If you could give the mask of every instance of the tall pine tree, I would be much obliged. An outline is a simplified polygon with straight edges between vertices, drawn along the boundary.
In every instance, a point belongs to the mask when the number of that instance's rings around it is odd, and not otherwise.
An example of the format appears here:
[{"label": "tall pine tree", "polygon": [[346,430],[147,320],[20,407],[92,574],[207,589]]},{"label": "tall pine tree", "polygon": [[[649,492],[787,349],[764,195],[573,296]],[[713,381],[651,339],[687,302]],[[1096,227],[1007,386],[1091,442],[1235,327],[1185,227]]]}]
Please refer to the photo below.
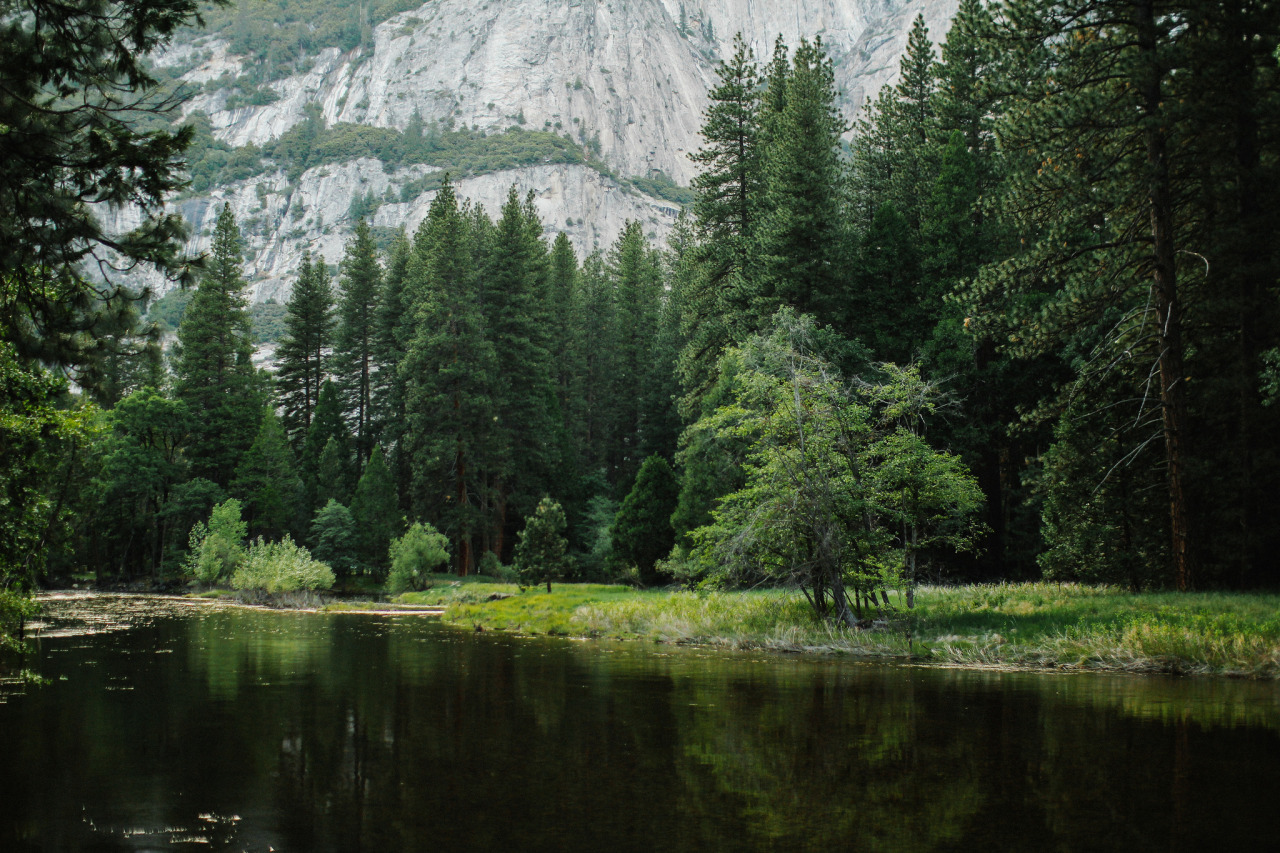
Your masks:
[{"label": "tall pine tree", "polygon": [[188,455],[194,476],[206,478],[224,487],[229,484],[242,453],[250,446],[257,431],[262,405],[260,386],[252,360],[250,324],[241,265],[242,241],[229,205],[224,205],[217,219],[209,264],[179,326],[175,351],[176,397],[186,403],[194,418],[191,443]]},{"label": "tall pine tree", "polygon": [[323,258],[313,262],[308,251],[303,256],[294,288],[286,305],[284,334],[276,351],[277,370],[276,387],[282,415],[282,425],[295,447],[300,447],[305,439],[325,376],[325,363],[332,341],[333,325],[333,295]]},{"label": "tall pine tree", "polygon": [[372,417],[374,359],[377,333],[377,312],[382,270],[377,258],[377,248],[367,224],[362,217],[357,224],[354,235],[347,245],[341,268],[338,322],[334,358],[335,368],[353,424],[357,471],[361,468],[377,436]]}]

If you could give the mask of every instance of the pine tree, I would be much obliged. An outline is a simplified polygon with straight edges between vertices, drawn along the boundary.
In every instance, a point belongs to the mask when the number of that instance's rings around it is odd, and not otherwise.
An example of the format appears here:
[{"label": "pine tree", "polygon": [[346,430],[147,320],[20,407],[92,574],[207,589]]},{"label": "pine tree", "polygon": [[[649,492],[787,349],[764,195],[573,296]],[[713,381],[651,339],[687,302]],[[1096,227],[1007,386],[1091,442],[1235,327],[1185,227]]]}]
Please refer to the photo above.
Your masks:
[{"label": "pine tree", "polygon": [[[1267,54],[1277,39],[1273,11],[1243,10],[1236,30],[1222,24],[1220,4],[1183,3],[1168,7],[1149,2],[1100,2],[1087,7],[1048,0],[1022,0],[1005,5],[995,31],[1005,67],[1039,70],[1001,83],[1012,107],[997,127],[1003,148],[1035,158],[1032,167],[1013,171],[999,209],[1026,234],[1026,249],[1002,264],[985,266],[963,303],[977,330],[1008,344],[1011,355],[1033,358],[1056,352],[1071,353],[1074,379],[1041,410],[1046,414],[1119,409],[1129,413],[1112,436],[1098,417],[1095,442],[1119,441],[1122,464],[1150,473],[1142,488],[1162,490],[1166,507],[1166,548],[1147,557],[1179,589],[1196,583],[1196,561],[1223,549],[1209,548],[1208,514],[1192,498],[1215,502],[1241,521],[1240,495],[1260,492],[1216,480],[1204,448],[1222,445],[1220,434],[1197,448],[1194,413],[1222,410],[1224,399],[1214,397],[1217,368],[1236,359],[1219,359],[1235,348],[1209,318],[1221,300],[1214,283],[1231,268],[1200,253],[1211,247],[1214,224],[1234,219],[1219,204],[1218,181],[1206,173],[1206,164],[1231,163],[1241,149],[1201,122],[1226,96],[1201,85],[1224,56],[1229,66],[1250,67],[1237,98],[1257,98],[1260,67],[1274,73],[1273,59],[1235,49],[1247,40]],[[1071,430],[1073,444],[1082,446],[1080,430]],[[1260,112],[1236,129],[1254,124]]]},{"label": "pine tree", "polygon": [[405,388],[400,369],[412,331],[412,313],[409,309],[410,299],[406,289],[413,253],[412,244],[401,230],[392,246],[383,281],[383,289],[379,298],[374,353],[373,399],[374,421],[379,426],[379,443],[389,447],[389,464],[393,475],[395,494],[406,504],[409,492],[409,474],[408,455],[405,451],[404,438],[407,428],[405,410]]},{"label": "pine tree", "polygon": [[178,328],[175,366],[177,399],[185,402],[195,419],[189,453],[193,475],[207,478],[224,487],[229,484],[242,453],[250,446],[257,431],[262,403],[260,385],[251,359],[250,324],[241,269],[241,238],[229,205],[224,205],[216,223],[209,265]]},{"label": "pine tree", "polygon": [[358,551],[361,561],[366,565],[382,571],[386,570],[389,542],[403,530],[403,517],[398,504],[394,481],[390,470],[387,466],[380,445],[375,446],[356,488],[350,508],[356,526]]},{"label": "pine tree", "polygon": [[549,347],[548,268],[546,248],[541,239],[541,224],[535,212],[525,207],[512,185],[492,237],[495,250],[489,255],[484,272],[484,307],[486,335],[492,346],[497,368],[493,405],[497,419],[493,432],[494,453],[489,458],[494,509],[492,549],[502,558],[509,510],[520,516],[532,511],[536,497],[547,489],[555,459],[553,410],[555,400]]},{"label": "pine tree", "polygon": [[266,406],[263,411],[257,436],[237,467],[230,489],[232,495],[242,500],[251,537],[260,536],[273,540],[298,529],[302,484],[296,472],[293,453],[272,407]]},{"label": "pine tree", "polygon": [[546,584],[547,592],[551,593],[553,580],[564,576],[568,568],[567,542],[564,536],[566,521],[561,505],[549,497],[544,497],[529,516],[515,549],[515,562],[519,572],[522,585],[531,585],[543,580]]},{"label": "pine tree", "polygon": [[656,563],[670,553],[675,540],[671,519],[678,503],[679,487],[675,475],[666,459],[656,455],[646,458],[637,475],[634,485],[623,502],[610,532],[616,558],[639,569],[641,581],[650,586],[660,580],[655,568]]},{"label": "pine tree", "polygon": [[468,574],[474,566],[473,538],[483,533],[484,522],[479,505],[493,432],[493,392],[497,367],[492,345],[487,339],[472,251],[470,229],[465,212],[460,210],[451,184],[445,180],[416,236],[408,290],[413,295],[416,329],[400,369],[406,385],[407,441],[412,455],[413,501],[415,514],[436,520],[453,541],[457,573]]},{"label": "pine tree", "polygon": [[[340,496],[342,503],[346,501],[352,476],[352,439],[342,416],[342,404],[339,391],[334,381],[326,379],[322,384],[310,427],[303,445],[299,461],[306,494],[306,508],[309,514],[325,504],[329,496]],[[328,460],[321,464],[330,443],[334,444]]]},{"label": "pine tree", "polygon": [[642,449],[649,427],[649,412],[643,403],[652,396],[654,377],[652,349],[657,336],[661,294],[661,279],[657,259],[650,251],[639,222],[628,221],[609,254],[609,271],[616,295],[617,315],[615,382],[612,405],[617,411],[617,429],[612,438],[608,458],[610,482],[620,490],[628,490],[642,459]]},{"label": "pine tree", "polygon": [[584,338],[582,333],[581,280],[578,262],[572,245],[564,232],[559,232],[552,246],[549,275],[549,298],[550,350],[555,353],[554,370],[556,391],[564,431],[571,436],[576,434],[574,411],[580,397],[584,371]]},{"label": "pine tree", "polygon": [[920,232],[922,212],[932,183],[932,143],[936,137],[934,109],[935,74],[935,55],[923,15],[918,14],[909,33],[906,52],[900,62],[899,80],[895,87],[895,95],[889,117],[896,149],[894,158],[896,162],[889,180],[891,197],[917,237]]},{"label": "pine tree", "polygon": [[843,195],[846,182],[840,155],[840,137],[847,128],[837,108],[832,65],[819,39],[812,44],[802,39],[786,82],[785,106],[770,121],[765,157],[767,213],[760,223],[759,238],[763,286],[756,305],[757,323],[763,323],[782,304],[830,321],[840,313],[847,295],[847,233],[843,225]]},{"label": "pine tree", "polygon": [[582,466],[587,475],[602,489],[608,480],[609,460],[621,419],[620,410],[611,403],[616,399],[616,385],[619,367],[621,327],[618,320],[618,304],[616,292],[602,256],[597,250],[584,259],[579,279],[580,287],[581,334],[585,342],[581,402],[575,409],[577,430],[574,435],[575,444],[581,448]]},{"label": "pine tree", "polygon": [[763,188],[763,173],[759,146],[760,126],[760,78],[752,52],[739,33],[735,38],[733,58],[718,67],[719,84],[708,93],[711,103],[704,114],[702,129],[705,146],[689,157],[702,168],[691,184],[697,195],[693,206],[701,245],[699,254],[700,274],[687,279],[681,312],[683,333],[689,339],[681,358],[682,380],[691,401],[699,397],[714,380],[714,370],[720,351],[746,334],[755,287],[755,235]]},{"label": "pine tree", "polygon": [[331,498],[315,515],[311,522],[309,540],[312,545],[311,551],[314,558],[329,565],[339,578],[355,574],[359,569],[357,528],[352,513],[344,505]]},{"label": "pine tree", "polygon": [[357,471],[361,469],[370,452],[376,437],[376,428],[371,421],[375,340],[377,336],[378,298],[382,283],[382,271],[377,258],[377,248],[367,224],[362,218],[357,224],[341,265],[340,290],[334,365],[354,427],[355,462]]},{"label": "pine tree", "polygon": [[304,252],[297,280],[286,306],[284,335],[276,351],[277,370],[276,385],[284,428],[294,446],[300,447],[305,439],[326,373],[325,369],[326,353],[332,342],[333,325],[333,296],[323,258],[313,263],[309,252]]},{"label": "pine tree", "polygon": [[353,461],[348,442],[344,442],[336,437],[330,437],[325,443],[314,470],[313,486],[309,491],[312,505],[322,507],[330,501],[335,500],[345,505],[352,499]]}]

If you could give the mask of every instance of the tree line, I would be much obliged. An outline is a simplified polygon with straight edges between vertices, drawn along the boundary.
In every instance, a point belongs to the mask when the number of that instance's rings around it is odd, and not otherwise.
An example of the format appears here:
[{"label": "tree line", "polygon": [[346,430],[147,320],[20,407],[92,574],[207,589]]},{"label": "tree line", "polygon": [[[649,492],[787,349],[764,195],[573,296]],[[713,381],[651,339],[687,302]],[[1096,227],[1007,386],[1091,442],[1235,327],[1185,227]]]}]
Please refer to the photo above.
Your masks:
[{"label": "tree line", "polygon": [[[346,543],[329,557],[346,572],[386,572],[388,543],[411,522],[430,523],[447,537],[454,572],[496,571],[513,559],[517,535],[545,497],[559,503],[577,577],[610,577],[631,569],[642,583],[798,583],[819,611],[850,622],[887,601],[885,590],[942,573],[978,580],[1046,576],[1150,586],[1268,585],[1276,583],[1276,354],[1280,349],[1275,193],[1279,127],[1276,11],[1266,3],[1011,0],[991,6],[964,0],[940,49],[917,18],[898,77],[849,124],[838,108],[833,68],[820,39],[775,47],[761,62],[739,38],[709,97],[692,207],[660,249],[632,222],[612,246],[578,258],[563,234],[548,243],[531,201],[513,191],[494,219],[442,184],[422,225],[381,256],[361,223],[333,280],[323,259],[305,258],[298,273],[272,378],[253,368],[235,222],[225,209],[167,370],[130,319],[128,288],[91,291],[60,316],[37,284],[41,268],[77,269],[71,242],[60,257],[22,230],[24,213],[6,213],[11,245],[44,247],[8,276],[7,410],[49,411],[9,446],[40,448],[4,461],[15,507],[9,576],[35,581],[44,554],[57,566],[93,565],[103,577],[161,576],[179,566],[190,529],[229,495],[242,502],[250,535]],[[114,248],[176,271],[171,219]],[[110,412],[80,406],[37,365],[73,364],[79,389]],[[30,333],[31,317],[71,333]],[[154,152],[170,165],[185,139]]]}]

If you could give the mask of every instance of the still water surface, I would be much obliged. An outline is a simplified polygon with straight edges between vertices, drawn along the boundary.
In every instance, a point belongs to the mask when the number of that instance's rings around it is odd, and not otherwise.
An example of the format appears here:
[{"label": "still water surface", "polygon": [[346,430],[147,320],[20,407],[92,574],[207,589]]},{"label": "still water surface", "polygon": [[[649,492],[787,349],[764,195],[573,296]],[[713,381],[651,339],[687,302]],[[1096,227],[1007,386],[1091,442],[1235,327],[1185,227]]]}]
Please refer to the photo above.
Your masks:
[{"label": "still water surface", "polygon": [[655,646],[524,639],[452,630],[419,616],[322,615],[258,611],[144,598],[96,596],[52,600],[30,666],[50,683],[0,693],[0,850],[503,851],[864,850],[868,851],[1069,850],[1272,850],[1280,843],[1280,692],[1275,685],[1230,681],[915,669]]}]

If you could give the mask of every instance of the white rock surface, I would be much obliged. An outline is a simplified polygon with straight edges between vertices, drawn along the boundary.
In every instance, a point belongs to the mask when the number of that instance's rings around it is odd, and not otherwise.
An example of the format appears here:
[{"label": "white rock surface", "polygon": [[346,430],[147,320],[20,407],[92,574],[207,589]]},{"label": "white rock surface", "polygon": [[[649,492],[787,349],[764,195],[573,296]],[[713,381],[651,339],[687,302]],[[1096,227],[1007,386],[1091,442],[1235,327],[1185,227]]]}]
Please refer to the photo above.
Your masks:
[{"label": "white rock surface", "polygon": [[[202,93],[185,107],[209,112],[216,136],[234,145],[267,142],[303,119],[307,104],[320,104],[327,123],[348,122],[403,128],[416,110],[426,120],[496,130],[522,122],[525,128],[554,130],[584,142],[598,135],[602,156],[618,174],[644,176],[660,171],[687,185],[695,173],[687,154],[701,146],[699,131],[716,63],[731,52],[734,33],[741,31],[763,64],[779,34],[790,44],[820,35],[834,62],[847,116],[893,77],[913,18],[922,11],[936,41],[941,39],[959,0],[433,0],[376,27],[372,49],[344,54],[335,48],[322,51],[307,73],[270,83],[280,97],[270,105],[225,110],[226,91]],[[336,264],[352,225],[346,214],[353,197],[371,192],[380,197],[428,171],[423,166],[387,174],[376,160],[360,160],[311,170],[290,191],[283,172],[243,182],[179,204],[197,234],[190,248],[203,249],[220,203],[230,201],[249,243],[246,271],[258,299],[284,298],[304,247]],[[663,239],[676,214],[675,205],[635,194],[585,166],[535,166],[463,180],[457,190],[495,214],[512,182],[523,192],[532,189],[548,231],[566,230],[581,253],[611,243],[627,219],[641,219],[656,238]],[[183,79],[202,84],[242,69],[241,60],[228,54],[226,41],[206,36],[170,49],[156,62],[189,68]],[[374,225],[415,229],[434,194],[428,193],[404,203],[384,203],[373,220]]]},{"label": "white rock surface", "polygon": [[[285,172],[277,172],[218,189],[207,196],[178,201],[174,204],[191,225],[192,235],[185,249],[192,256],[209,250],[215,222],[223,204],[230,204],[245,241],[244,272],[254,301],[287,299],[304,250],[336,267],[341,260],[355,223],[348,216],[353,199],[371,193],[382,199],[389,189],[398,200],[401,186],[434,170],[420,165],[388,174],[377,159],[359,160],[307,170],[291,190]],[[652,240],[664,240],[679,211],[673,204],[625,189],[588,166],[546,165],[488,174],[457,181],[454,192],[496,217],[513,184],[522,198],[531,190],[549,240],[559,231],[567,232],[581,257],[597,246],[607,250],[629,220],[641,221]],[[410,237],[426,215],[436,193],[428,190],[405,202],[383,202],[369,223],[376,227],[405,228]],[[136,212],[124,211],[108,217],[111,230],[126,230],[137,223]],[[158,275],[141,272],[135,278],[161,294],[173,286]]]}]

